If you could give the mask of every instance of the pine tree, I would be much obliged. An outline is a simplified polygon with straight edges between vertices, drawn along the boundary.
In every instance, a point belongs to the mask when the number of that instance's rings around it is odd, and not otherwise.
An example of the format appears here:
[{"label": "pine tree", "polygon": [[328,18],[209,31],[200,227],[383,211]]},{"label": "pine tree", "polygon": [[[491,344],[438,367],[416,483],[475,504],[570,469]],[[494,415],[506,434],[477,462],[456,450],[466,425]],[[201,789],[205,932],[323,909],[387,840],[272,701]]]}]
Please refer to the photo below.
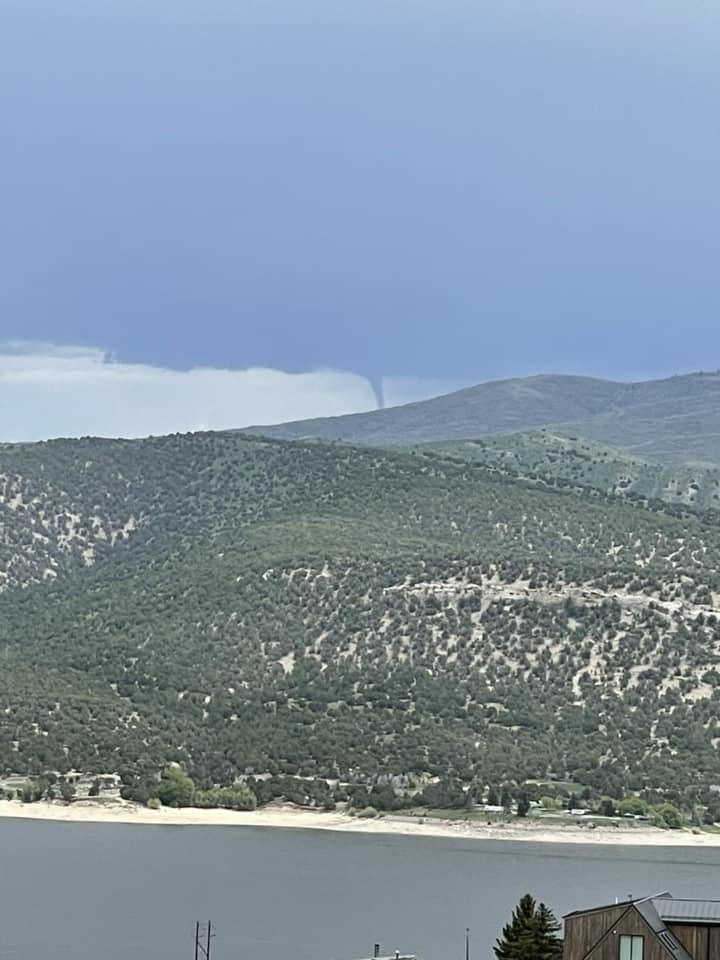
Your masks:
[{"label": "pine tree", "polygon": [[557,960],[562,956],[563,946],[563,941],[558,935],[562,927],[552,912],[545,904],[541,903],[536,913],[535,922],[534,960]]},{"label": "pine tree", "polygon": [[501,937],[497,942],[494,950],[497,960],[518,960],[526,954],[519,952],[521,943],[527,935],[536,912],[536,904],[534,898],[529,894],[525,894],[520,900],[512,915],[510,922],[503,928]]},{"label": "pine tree", "polygon": [[494,950],[497,960],[559,960],[562,953],[562,941],[557,935],[561,927],[552,912],[542,903],[538,906],[531,894],[526,894],[520,900],[513,913],[511,920],[503,929],[501,937],[497,942]]}]

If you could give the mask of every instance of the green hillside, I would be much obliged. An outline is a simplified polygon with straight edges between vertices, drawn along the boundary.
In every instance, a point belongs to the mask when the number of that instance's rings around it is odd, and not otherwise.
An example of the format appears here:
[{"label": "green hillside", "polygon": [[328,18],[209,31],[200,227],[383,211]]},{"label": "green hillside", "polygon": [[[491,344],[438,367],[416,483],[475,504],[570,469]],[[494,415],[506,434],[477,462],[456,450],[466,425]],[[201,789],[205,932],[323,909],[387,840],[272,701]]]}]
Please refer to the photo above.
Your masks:
[{"label": "green hillside", "polygon": [[512,476],[534,480],[540,478],[556,483],[587,486],[615,496],[636,497],[683,505],[701,511],[720,510],[720,469],[678,464],[666,466],[628,454],[619,449],[605,446],[575,435],[565,435],[549,428],[535,431],[467,440],[452,440],[418,445],[415,449],[420,453],[472,461],[505,471]]},{"label": "green hillside", "polygon": [[148,780],[172,761],[181,762],[201,784],[228,784],[241,774],[298,776],[370,786],[383,778],[412,785],[430,777],[486,784],[552,777],[577,781],[614,796],[645,786],[688,804],[720,779],[718,758],[720,531],[689,511],[678,516],[586,492],[554,489],[510,477],[483,464],[329,444],[263,441],[236,434],[199,434],[141,441],[64,441],[4,448],[0,456],[4,588],[0,594],[0,770],[37,776],[48,770],[125,771],[126,779]]},{"label": "green hillside", "polygon": [[692,374],[654,381],[622,383],[585,377],[550,375],[485,383],[426,401],[354,415],[251,428],[250,433],[286,439],[315,438],[384,446],[503,434],[549,427],[591,439],[600,444],[621,448],[635,456],[664,463],[694,462],[709,465],[720,464],[720,372]]}]

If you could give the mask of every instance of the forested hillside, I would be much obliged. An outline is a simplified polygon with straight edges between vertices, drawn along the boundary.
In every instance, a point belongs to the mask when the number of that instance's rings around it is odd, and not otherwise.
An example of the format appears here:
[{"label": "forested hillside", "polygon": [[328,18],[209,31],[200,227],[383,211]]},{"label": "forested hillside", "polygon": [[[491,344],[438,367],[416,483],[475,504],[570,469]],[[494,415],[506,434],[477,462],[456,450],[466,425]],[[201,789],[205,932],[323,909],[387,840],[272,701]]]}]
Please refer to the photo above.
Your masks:
[{"label": "forested hillside", "polygon": [[671,513],[577,489],[556,489],[541,481],[514,478],[485,463],[329,444],[257,440],[238,434],[199,434],[138,441],[62,441],[0,449],[3,590],[0,594],[0,768],[38,777],[48,770],[120,771],[141,781],[178,761],[203,785],[230,784],[239,775],[290,775],[369,786],[388,776],[409,784],[436,776],[447,782],[483,784],[540,779],[572,779],[615,797],[643,787],[686,802],[720,781],[717,745],[720,698],[720,532],[712,520],[687,510]]},{"label": "forested hillside", "polygon": [[469,460],[502,470],[512,476],[529,479],[541,479],[557,485],[586,486],[614,496],[655,500],[687,506],[700,511],[720,511],[720,467],[713,468],[682,464],[662,465],[572,434],[548,429],[472,439],[442,441],[418,445],[416,449],[421,453],[462,460]]}]

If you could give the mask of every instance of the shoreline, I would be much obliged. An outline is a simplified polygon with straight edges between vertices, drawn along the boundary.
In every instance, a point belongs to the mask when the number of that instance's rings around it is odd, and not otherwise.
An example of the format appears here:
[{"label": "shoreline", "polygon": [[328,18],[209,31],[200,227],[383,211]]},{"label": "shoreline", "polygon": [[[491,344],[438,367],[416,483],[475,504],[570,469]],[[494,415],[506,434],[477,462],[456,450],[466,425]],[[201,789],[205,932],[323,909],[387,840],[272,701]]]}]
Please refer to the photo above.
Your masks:
[{"label": "shoreline", "polygon": [[0,802],[0,819],[31,820],[80,823],[186,826],[227,826],[325,830],[379,835],[450,838],[484,841],[519,841],[553,844],[572,844],[615,846],[690,847],[720,847],[720,834],[693,833],[686,829],[673,831],[644,826],[611,827],[599,825],[592,829],[571,824],[544,824],[531,821],[489,824],[472,821],[412,818],[397,816],[363,819],[341,813],[317,811],[279,804],[250,812],[242,812],[219,809],[163,808],[156,810],[121,800],[101,803],[80,800],[70,803],[42,801],[30,804],[4,800]]}]

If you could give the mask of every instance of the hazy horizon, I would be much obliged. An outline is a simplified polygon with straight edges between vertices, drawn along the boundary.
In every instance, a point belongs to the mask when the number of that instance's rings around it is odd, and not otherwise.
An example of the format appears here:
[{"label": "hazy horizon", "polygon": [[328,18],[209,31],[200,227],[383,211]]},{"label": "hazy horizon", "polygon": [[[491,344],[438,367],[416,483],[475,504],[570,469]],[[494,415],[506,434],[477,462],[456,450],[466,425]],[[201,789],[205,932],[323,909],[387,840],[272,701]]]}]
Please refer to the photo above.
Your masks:
[{"label": "hazy horizon", "polygon": [[[346,371],[314,371],[295,375],[267,369],[244,370],[200,369],[177,371],[125,363],[93,349],[26,344],[0,345],[0,408],[14,412],[0,427],[0,443],[27,442],[86,436],[133,439],[176,433],[279,425],[287,422],[378,411],[432,399],[483,384],[546,377],[565,377],[634,383],[718,373],[715,369],[684,371],[669,376],[637,379],[598,377],[580,372],[539,371],[522,377],[501,377],[465,384],[452,384],[408,378],[388,378],[383,381],[384,403],[369,379]],[[274,395],[266,402],[258,401],[270,392]],[[130,396],[134,402],[128,406],[123,402]]]}]

